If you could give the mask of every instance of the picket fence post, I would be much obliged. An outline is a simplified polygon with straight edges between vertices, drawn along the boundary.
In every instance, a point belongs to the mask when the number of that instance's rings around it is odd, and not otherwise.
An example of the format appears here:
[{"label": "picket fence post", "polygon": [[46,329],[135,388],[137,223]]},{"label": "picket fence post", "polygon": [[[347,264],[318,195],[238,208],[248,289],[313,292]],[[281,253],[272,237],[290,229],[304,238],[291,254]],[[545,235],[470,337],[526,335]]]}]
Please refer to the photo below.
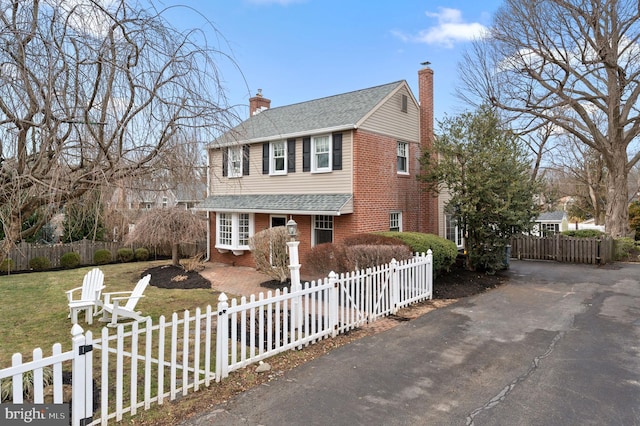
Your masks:
[{"label": "picket fence post", "polygon": [[332,331],[332,337],[336,337],[338,333],[338,321],[339,307],[338,298],[339,288],[338,275],[333,271],[331,271],[328,277],[331,285],[330,289],[329,304],[329,326]]},{"label": "picket fence post", "polygon": [[390,295],[391,309],[391,314],[396,315],[400,301],[400,291],[398,261],[393,257],[389,265],[390,280],[390,284],[389,288],[391,293]]},{"label": "picket fence post", "polygon": [[228,302],[228,298],[225,293],[221,293],[219,297],[217,311],[218,315],[217,324],[216,347],[216,382],[220,382],[221,379],[228,377],[229,351],[228,347],[229,325],[228,315],[227,311],[229,306]]},{"label": "picket fence post", "polygon": [[83,426],[91,423],[93,414],[93,394],[92,371],[93,367],[92,358],[92,333],[88,332],[84,336],[82,327],[75,323],[71,329],[72,339],[72,349],[73,353],[72,366],[72,426]]}]

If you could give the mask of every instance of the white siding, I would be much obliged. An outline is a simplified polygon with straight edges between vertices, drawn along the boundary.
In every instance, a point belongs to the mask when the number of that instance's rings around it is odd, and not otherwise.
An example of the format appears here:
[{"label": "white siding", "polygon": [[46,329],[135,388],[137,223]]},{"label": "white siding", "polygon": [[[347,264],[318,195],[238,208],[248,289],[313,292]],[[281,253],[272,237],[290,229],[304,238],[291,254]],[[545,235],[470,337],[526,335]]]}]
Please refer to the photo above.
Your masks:
[{"label": "white siding", "polygon": [[283,175],[271,176],[267,174],[262,174],[262,143],[250,145],[250,175],[237,178],[222,177],[222,150],[210,150],[210,180],[211,190],[210,195],[244,195],[267,194],[311,194],[334,193],[353,193],[352,152],[352,132],[343,132],[342,147],[342,169],[325,173],[302,172],[302,138],[296,139],[296,172]]}]

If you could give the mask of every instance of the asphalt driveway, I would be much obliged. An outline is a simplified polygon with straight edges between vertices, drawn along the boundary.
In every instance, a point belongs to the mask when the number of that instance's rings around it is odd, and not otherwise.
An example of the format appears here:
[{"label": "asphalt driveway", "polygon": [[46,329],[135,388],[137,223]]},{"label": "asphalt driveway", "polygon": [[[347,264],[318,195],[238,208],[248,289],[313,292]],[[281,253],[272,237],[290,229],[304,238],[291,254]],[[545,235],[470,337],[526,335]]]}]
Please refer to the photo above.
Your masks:
[{"label": "asphalt driveway", "polygon": [[512,261],[509,284],[486,293],[465,299],[382,333],[356,341],[287,373],[279,379],[245,393],[227,403],[186,421],[183,425],[461,425],[640,425],[640,264],[618,264],[602,267],[523,261]]}]

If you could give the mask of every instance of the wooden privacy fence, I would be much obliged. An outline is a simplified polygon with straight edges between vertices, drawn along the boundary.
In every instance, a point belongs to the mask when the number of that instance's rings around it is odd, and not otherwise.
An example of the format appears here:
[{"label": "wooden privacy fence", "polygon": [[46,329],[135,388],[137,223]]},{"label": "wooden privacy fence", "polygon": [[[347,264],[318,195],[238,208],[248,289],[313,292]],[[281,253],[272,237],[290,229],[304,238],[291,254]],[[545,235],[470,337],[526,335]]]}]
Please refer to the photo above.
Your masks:
[{"label": "wooden privacy fence", "polygon": [[[217,308],[196,309],[194,313],[185,310],[181,318],[175,312],[169,320],[162,316],[155,325],[152,319],[130,325],[119,324],[116,329],[104,327],[100,336],[93,339],[91,333],[87,331],[85,344],[79,324],[74,325],[74,350],[60,355],[59,343],[54,348],[54,355],[45,361],[38,359],[32,363],[22,364],[20,354],[14,355],[14,367],[0,369],[0,386],[4,379],[12,378],[14,388],[13,403],[22,403],[22,375],[30,370],[36,373],[45,365],[55,365],[61,375],[60,362],[72,359],[73,397],[72,425],[105,425],[122,420],[124,414],[135,415],[139,409],[149,409],[152,404],[162,404],[226,378],[233,371],[284,351],[298,349],[326,338],[334,337],[378,318],[396,313],[401,307],[432,298],[432,255],[430,251],[410,259],[339,276],[333,273],[327,278],[299,286],[291,291],[284,289],[229,301],[224,293],[220,295]],[[92,407],[88,400],[92,398],[89,385],[95,380],[99,394],[98,402]],[[54,402],[61,403],[60,391],[55,391]],[[75,412],[77,400],[85,402]],[[78,355],[88,355],[83,359],[78,359]],[[42,380],[36,386],[42,388]]]},{"label": "wooden privacy fence", "polygon": [[[30,269],[29,264],[30,260],[36,257],[44,257],[49,259],[52,268],[56,268],[60,266],[60,259],[63,254],[70,252],[75,252],[79,254],[81,259],[80,265],[90,265],[94,263],[93,258],[94,254],[97,250],[106,249],[112,253],[112,257],[115,261],[119,249],[124,247],[139,248],[124,245],[122,242],[111,242],[91,241],[83,238],[83,240],[70,243],[60,244],[36,244],[21,242],[11,249],[8,258],[12,260],[13,264],[13,271],[25,271]],[[198,253],[202,253],[206,252],[206,241],[199,242],[193,243],[181,244],[180,248],[182,256],[192,256]],[[157,256],[171,256],[171,251],[170,247],[149,248],[151,258]]]},{"label": "wooden privacy fence", "polygon": [[611,237],[599,238],[581,238],[569,237],[561,234],[557,234],[553,236],[542,237],[530,236],[520,236],[512,238],[511,243],[511,257],[519,259],[548,260],[570,263],[603,264],[613,261],[614,251],[614,241]]}]

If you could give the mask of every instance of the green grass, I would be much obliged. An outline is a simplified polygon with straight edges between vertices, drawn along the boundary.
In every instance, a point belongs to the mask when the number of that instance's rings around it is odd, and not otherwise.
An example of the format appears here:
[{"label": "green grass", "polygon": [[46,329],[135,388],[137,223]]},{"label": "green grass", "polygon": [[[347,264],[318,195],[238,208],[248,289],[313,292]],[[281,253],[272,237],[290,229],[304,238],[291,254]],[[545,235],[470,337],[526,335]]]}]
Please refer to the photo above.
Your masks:
[{"label": "green grass", "polygon": [[[94,267],[85,267],[77,269],[0,276],[0,368],[10,366],[12,353],[22,352],[24,361],[30,360],[33,349],[40,347],[45,357],[50,355],[53,343],[61,343],[64,351],[71,349],[71,321],[68,317],[67,301],[65,291],[80,286],[84,275]],[[194,313],[196,306],[205,309],[208,304],[216,309],[219,293],[208,289],[165,289],[148,286],[144,293],[145,297],[138,302],[136,309],[141,311],[143,315],[151,315],[154,325],[162,314],[169,320],[173,312],[181,313],[187,309]],[[105,292],[132,290],[144,270],[151,267],[168,263],[168,261],[145,262],[113,264],[99,266],[105,274]],[[78,323],[86,330],[91,330],[97,338],[105,324],[94,317],[93,326],[86,325],[83,312],[79,314]]]}]

